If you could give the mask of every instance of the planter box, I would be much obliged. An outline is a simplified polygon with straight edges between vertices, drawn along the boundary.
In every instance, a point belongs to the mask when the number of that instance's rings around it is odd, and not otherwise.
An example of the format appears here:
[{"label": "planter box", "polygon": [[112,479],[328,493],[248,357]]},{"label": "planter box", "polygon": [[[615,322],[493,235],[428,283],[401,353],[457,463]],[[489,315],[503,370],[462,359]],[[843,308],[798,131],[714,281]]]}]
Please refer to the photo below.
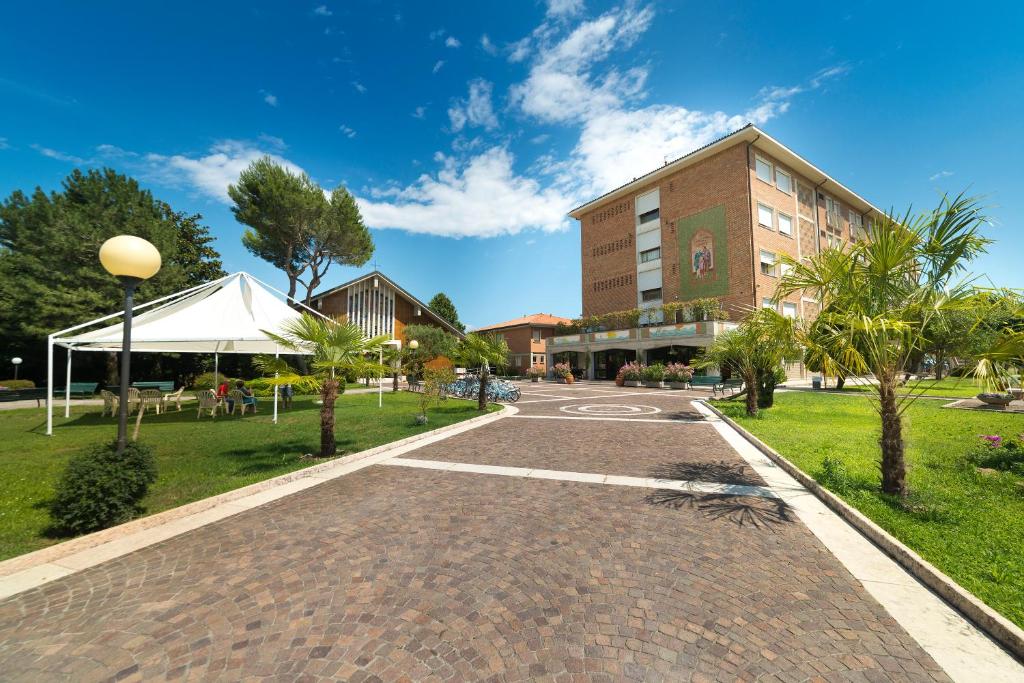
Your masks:
[{"label": "planter box", "polygon": [[538,383],[540,378],[538,377],[532,377],[531,380],[531,382],[536,383]]},{"label": "planter box", "polygon": [[673,381],[669,383],[669,387],[674,390],[680,390],[687,389],[690,383],[686,382],[679,382]]},{"label": "planter box", "polygon": [[1008,389],[1008,394],[1012,395],[1014,400],[1020,400],[1024,399],[1024,389],[1020,388],[1012,388]]},{"label": "planter box", "polygon": [[1009,394],[978,394],[976,398],[986,404],[996,406],[1000,408],[1005,408],[1013,400],[1013,396]]},{"label": "planter box", "polygon": [[638,387],[642,386],[642,381],[638,380],[624,380],[624,386],[629,387]]},{"label": "planter box", "polygon": [[655,381],[645,381],[644,383],[645,387],[650,388],[664,388],[665,384],[664,381],[659,380]]}]

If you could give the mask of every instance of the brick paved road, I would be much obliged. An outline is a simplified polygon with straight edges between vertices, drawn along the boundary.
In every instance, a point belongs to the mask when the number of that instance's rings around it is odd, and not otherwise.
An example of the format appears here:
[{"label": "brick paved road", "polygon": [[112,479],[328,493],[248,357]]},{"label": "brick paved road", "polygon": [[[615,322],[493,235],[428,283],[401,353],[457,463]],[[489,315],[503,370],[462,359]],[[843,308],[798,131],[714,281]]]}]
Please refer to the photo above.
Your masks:
[{"label": "brick paved road", "polygon": [[[934,662],[863,589],[805,527],[774,500],[376,465],[0,602],[0,678],[7,680],[453,680],[844,680],[947,680]],[[651,475],[651,468],[671,462],[741,464],[706,425],[510,418],[405,454],[470,462],[517,462],[532,466]],[[669,459],[637,457],[637,446],[669,448]]]}]

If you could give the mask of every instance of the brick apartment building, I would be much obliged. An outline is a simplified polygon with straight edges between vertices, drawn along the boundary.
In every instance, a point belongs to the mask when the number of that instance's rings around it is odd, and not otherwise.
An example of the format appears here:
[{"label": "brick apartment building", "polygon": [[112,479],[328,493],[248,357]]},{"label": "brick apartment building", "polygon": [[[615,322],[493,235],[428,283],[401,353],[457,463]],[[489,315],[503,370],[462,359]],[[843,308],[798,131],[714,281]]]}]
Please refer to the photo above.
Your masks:
[{"label": "brick apartment building", "polygon": [[[573,210],[569,215],[580,221],[583,316],[599,315],[636,308],[649,309],[640,328],[554,338],[548,353],[564,352],[591,376],[608,377],[624,362],[635,359],[686,360],[732,324],[719,322],[678,323],[662,320],[661,305],[711,296],[720,300],[734,321],[757,306],[769,306],[782,272],[781,254],[798,260],[832,245],[863,238],[870,216],[881,212],[861,197],[753,125],[748,126],[667,164]],[[814,318],[820,308],[812,297],[794,295],[779,303],[778,311],[787,316]]]},{"label": "brick apartment building", "polygon": [[311,300],[311,307],[323,314],[339,320],[344,320],[358,325],[366,336],[388,335],[393,339],[405,340],[405,327],[412,324],[437,326],[461,339],[464,334],[432,311],[429,307],[379,271],[374,271],[313,296]]},{"label": "brick apartment building", "polygon": [[489,334],[493,334],[504,338],[510,349],[509,360],[510,368],[520,373],[531,367],[547,369],[547,340],[554,335],[555,328],[560,323],[570,323],[569,319],[543,313],[539,313],[480,328],[474,331]]}]

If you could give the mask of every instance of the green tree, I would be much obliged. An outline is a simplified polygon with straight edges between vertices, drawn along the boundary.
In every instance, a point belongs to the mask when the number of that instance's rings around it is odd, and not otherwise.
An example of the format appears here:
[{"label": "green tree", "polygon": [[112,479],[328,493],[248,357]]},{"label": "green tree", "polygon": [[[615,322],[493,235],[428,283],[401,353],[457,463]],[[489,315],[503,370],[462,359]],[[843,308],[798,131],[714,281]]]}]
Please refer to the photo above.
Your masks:
[{"label": "green tree", "polygon": [[954,198],[943,197],[937,209],[922,214],[886,215],[876,219],[869,228],[867,240],[848,246],[845,250],[830,249],[799,262],[784,258],[791,268],[775,292],[778,299],[796,292],[814,292],[823,303],[817,336],[800,332],[800,341],[821,359],[828,374],[873,375],[874,403],[881,420],[881,455],[882,491],[899,497],[907,494],[902,414],[929,387],[919,384],[910,391],[899,391],[901,377],[913,359],[928,344],[927,329],[945,311],[964,310],[974,293],[965,280],[953,281],[962,275],[968,262],[984,251],[989,241],[979,233],[986,219],[975,200],[961,195]]},{"label": "green tree", "polygon": [[288,296],[294,298],[300,283],[306,288],[305,300],[308,306],[313,293],[332,263],[360,266],[373,254],[373,242],[352,196],[342,187],[336,188],[328,199],[321,188],[305,174],[296,174],[266,156],[253,162],[240,174],[237,184],[229,186],[228,193],[234,204],[232,211],[237,221],[248,227],[241,239],[247,250],[283,271],[288,279]]},{"label": "green tree", "polygon": [[[441,357],[454,358],[458,344],[458,340],[454,335],[439,327],[431,325],[414,325],[405,326],[404,335],[407,342],[403,349],[402,358],[405,374],[412,376],[419,376],[425,363],[435,358]],[[419,345],[417,349],[408,349],[408,342],[412,340],[416,340]]]},{"label": "green tree", "polygon": [[0,308],[5,312],[0,318],[0,354],[24,356],[26,363],[25,370],[39,378],[45,371],[45,337],[52,332],[119,310],[123,302],[123,290],[119,283],[102,269],[98,261],[98,249],[106,239],[119,234],[137,235],[155,244],[164,261],[160,272],[141,286],[137,294],[139,303],[223,276],[219,255],[212,245],[213,240],[198,214],[179,213],[144,189],[133,179],[108,168],[85,171],[75,170],[63,181],[60,190],[47,193],[38,187],[30,196],[16,190],[0,206]]},{"label": "green tree", "polygon": [[322,401],[320,418],[321,457],[330,457],[336,453],[335,427],[335,403],[339,394],[344,392],[345,373],[370,374],[381,377],[388,369],[370,358],[379,351],[387,336],[366,339],[359,327],[352,324],[341,324],[304,312],[301,317],[286,324],[282,330],[265,332],[280,345],[297,353],[312,354],[308,364],[310,372],[304,375],[288,365],[283,359],[260,355],[254,362],[270,383],[280,386],[287,384],[306,389],[319,390]]},{"label": "green tree", "polygon": [[491,365],[498,367],[504,367],[507,362],[509,350],[507,343],[502,339],[494,336],[471,333],[459,343],[455,354],[456,358],[468,368],[479,368],[479,386],[478,409],[482,411],[486,410],[487,404],[486,391],[489,378],[489,370]]},{"label": "green tree", "polygon": [[429,301],[428,306],[433,312],[456,328],[461,332],[465,332],[465,326],[460,320],[456,309],[450,298],[444,292],[439,292]]},{"label": "green tree", "polygon": [[769,309],[758,309],[745,318],[737,328],[720,335],[696,362],[697,367],[708,368],[712,367],[729,368],[743,379],[747,414],[751,416],[757,415],[759,409],[773,406],[774,391],[785,361],[799,359],[800,349],[796,342],[795,328],[793,320]]}]

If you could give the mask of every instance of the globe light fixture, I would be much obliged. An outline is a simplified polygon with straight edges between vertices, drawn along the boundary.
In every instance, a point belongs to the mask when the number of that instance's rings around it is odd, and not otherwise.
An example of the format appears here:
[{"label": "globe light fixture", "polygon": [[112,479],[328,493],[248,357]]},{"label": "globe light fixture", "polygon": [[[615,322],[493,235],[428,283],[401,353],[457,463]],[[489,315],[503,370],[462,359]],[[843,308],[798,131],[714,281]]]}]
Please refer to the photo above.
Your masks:
[{"label": "globe light fixture", "polygon": [[23,361],[23,359],[19,357],[12,357],[11,362],[14,367],[14,379],[17,380],[18,378],[18,370],[20,365]]},{"label": "globe light fixture", "polygon": [[162,262],[160,253],[151,243],[139,237],[128,235],[121,235],[110,238],[101,245],[98,258],[105,269],[120,280],[125,289],[125,298],[121,360],[117,453],[121,454],[126,446],[132,314],[134,293],[139,284],[155,275],[160,269]]},{"label": "globe light fixture", "polygon": [[409,342],[409,348],[413,350],[414,350],[418,349],[419,343],[417,340],[414,339]]}]

